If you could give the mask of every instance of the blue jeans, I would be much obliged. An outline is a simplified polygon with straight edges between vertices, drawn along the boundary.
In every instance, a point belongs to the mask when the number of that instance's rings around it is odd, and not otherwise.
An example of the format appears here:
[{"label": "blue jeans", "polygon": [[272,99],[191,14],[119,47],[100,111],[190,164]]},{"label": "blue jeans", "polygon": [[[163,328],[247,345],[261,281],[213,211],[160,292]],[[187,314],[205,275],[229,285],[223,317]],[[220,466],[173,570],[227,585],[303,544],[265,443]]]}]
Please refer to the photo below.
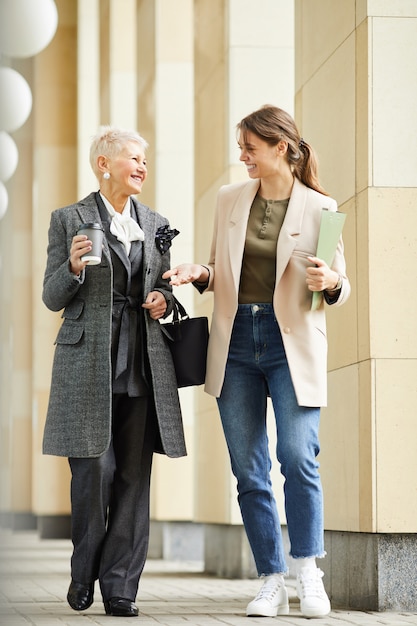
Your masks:
[{"label": "blue jeans", "polygon": [[298,406],[279,327],[271,304],[246,304],[239,305],[233,328],[223,388],[217,401],[231,461],[232,470],[237,480],[238,499],[243,521],[259,575],[287,572],[287,568],[278,513],[270,478],[271,463],[266,425],[267,395],[271,396],[275,415],[277,434],[277,456],[284,479],[285,509],[292,556],[296,558],[324,556],[322,487],[316,458],[319,452],[318,436],[320,408]]}]

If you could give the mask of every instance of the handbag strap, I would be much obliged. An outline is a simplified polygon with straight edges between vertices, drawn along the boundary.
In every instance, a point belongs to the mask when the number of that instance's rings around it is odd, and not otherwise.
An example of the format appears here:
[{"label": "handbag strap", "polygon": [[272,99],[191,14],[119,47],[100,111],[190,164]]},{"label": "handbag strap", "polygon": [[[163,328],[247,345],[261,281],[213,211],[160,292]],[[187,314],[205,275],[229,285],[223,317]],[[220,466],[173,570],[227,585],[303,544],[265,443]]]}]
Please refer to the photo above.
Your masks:
[{"label": "handbag strap", "polygon": [[173,324],[180,324],[181,322],[189,317],[184,307],[178,299],[172,294],[173,298],[173,317],[171,323],[165,323],[160,321],[160,327],[164,335],[171,341],[175,340],[169,331],[169,327]]},{"label": "handbag strap", "polygon": [[189,317],[184,307],[178,299],[173,294],[173,322],[178,322],[183,321],[181,320]]}]

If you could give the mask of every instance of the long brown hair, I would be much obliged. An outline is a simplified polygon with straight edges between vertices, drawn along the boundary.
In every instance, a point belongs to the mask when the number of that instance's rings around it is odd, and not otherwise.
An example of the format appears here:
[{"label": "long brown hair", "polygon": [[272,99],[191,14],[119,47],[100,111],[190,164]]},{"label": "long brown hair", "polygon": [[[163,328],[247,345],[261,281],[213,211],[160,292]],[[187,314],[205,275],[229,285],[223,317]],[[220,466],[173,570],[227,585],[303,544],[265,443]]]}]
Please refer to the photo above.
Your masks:
[{"label": "long brown hair", "polygon": [[329,194],[321,187],[318,177],[318,161],[314,150],[300,135],[294,120],[288,113],[281,109],[272,105],[265,105],[242,119],[237,125],[237,130],[241,132],[246,142],[246,132],[252,132],[264,141],[273,146],[277,145],[280,140],[284,140],[288,143],[287,158],[295,176],[307,186],[327,196]]}]

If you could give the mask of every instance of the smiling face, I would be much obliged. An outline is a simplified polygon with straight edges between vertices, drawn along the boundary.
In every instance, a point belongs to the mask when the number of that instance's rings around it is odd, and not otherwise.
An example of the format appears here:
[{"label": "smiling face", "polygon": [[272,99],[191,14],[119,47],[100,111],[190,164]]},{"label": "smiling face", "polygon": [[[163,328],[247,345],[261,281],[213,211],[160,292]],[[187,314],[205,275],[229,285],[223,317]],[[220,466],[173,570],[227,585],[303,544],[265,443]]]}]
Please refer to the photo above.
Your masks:
[{"label": "smiling face", "polygon": [[147,167],[145,153],[142,147],[134,141],[131,141],[126,143],[120,152],[113,158],[106,159],[106,171],[110,174],[110,178],[107,182],[111,185],[112,194],[123,195],[128,196],[140,193],[144,182],[147,176]]},{"label": "smiling face", "polygon": [[244,135],[240,131],[238,142],[240,150],[240,159],[246,166],[247,171],[250,178],[260,178],[264,179],[279,174],[280,170],[280,155],[282,151],[279,146],[281,142],[276,145],[271,145],[262,139],[254,133],[247,131]]}]

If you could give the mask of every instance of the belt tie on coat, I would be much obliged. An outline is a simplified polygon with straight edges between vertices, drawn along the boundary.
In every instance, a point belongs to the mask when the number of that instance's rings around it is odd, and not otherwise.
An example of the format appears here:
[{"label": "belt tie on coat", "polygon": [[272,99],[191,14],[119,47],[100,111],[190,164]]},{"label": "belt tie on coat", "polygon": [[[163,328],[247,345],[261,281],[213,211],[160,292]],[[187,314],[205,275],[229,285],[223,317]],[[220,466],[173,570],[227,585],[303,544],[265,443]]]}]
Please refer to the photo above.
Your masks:
[{"label": "belt tie on coat", "polygon": [[133,359],[133,355],[136,348],[136,344],[138,325],[138,316],[140,312],[141,301],[137,298],[129,296],[122,296],[118,294],[114,296],[113,303],[122,305],[121,310],[121,316],[119,338],[116,361],[115,374],[116,379],[128,369],[129,357]]}]

